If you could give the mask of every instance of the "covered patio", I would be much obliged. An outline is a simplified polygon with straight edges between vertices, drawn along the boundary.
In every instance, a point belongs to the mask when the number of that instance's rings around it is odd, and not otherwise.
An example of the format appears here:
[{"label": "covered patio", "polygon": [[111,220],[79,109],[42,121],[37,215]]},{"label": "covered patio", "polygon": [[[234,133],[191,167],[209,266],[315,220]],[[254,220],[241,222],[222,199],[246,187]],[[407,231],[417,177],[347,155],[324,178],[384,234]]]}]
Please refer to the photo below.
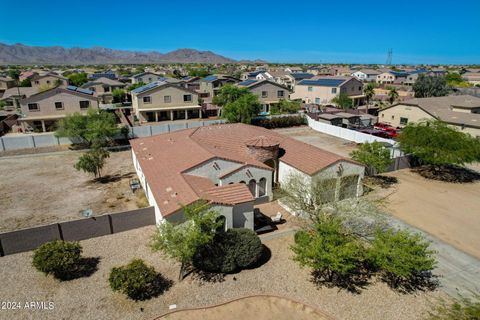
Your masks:
[{"label": "covered patio", "polygon": [[187,106],[173,107],[168,109],[162,108],[154,108],[140,111],[139,114],[142,121],[149,122],[153,122],[170,121],[181,120],[198,119],[202,118],[202,107],[197,105],[198,106]]}]

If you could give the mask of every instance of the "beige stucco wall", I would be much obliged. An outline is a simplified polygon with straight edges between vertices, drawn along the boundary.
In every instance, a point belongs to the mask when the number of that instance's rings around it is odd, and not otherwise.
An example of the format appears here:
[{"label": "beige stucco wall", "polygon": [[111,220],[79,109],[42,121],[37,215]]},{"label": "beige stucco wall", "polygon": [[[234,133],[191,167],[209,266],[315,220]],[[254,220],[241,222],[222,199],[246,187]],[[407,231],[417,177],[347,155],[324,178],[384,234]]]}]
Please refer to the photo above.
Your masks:
[{"label": "beige stucco wall", "polygon": [[394,127],[404,127],[405,125],[400,124],[400,118],[407,118],[409,122],[417,122],[422,120],[426,120],[433,119],[433,117],[421,109],[415,106],[411,106],[399,104],[399,105],[379,111],[378,122],[389,124]]},{"label": "beige stucco wall", "polygon": [[[305,103],[309,103],[326,104],[331,103],[332,99],[341,93],[344,93],[350,96],[363,95],[363,85],[360,81],[356,79],[352,79],[343,85],[339,87],[310,86],[304,85],[295,85],[295,92],[290,95],[290,99],[302,99]],[[316,100],[317,97],[320,100]],[[311,91],[308,89],[311,88]]]},{"label": "beige stucco wall", "polygon": [[136,78],[132,77],[132,83],[139,83],[141,82],[146,83],[150,83],[156,81],[160,78],[162,78],[162,76],[151,73],[147,73],[140,77]]},{"label": "beige stucco wall", "polygon": [[14,86],[14,82],[13,80],[9,81],[6,81],[0,80],[0,90],[5,90]]},{"label": "beige stucco wall", "polygon": [[[282,99],[288,99],[289,97],[289,91],[283,88],[270,83],[263,83],[263,84],[253,87],[249,89],[252,93],[258,96],[260,103],[264,104],[267,103],[277,103]],[[283,97],[278,97],[278,92],[280,91],[284,92],[283,93]],[[267,95],[268,96],[264,97],[262,96],[262,92],[266,91]]]},{"label": "beige stucco wall", "polygon": [[[24,114],[28,117],[39,117],[44,116],[48,117],[55,116],[61,117],[67,114],[78,112],[86,112],[88,109],[80,109],[80,101],[86,100],[90,101],[90,107],[98,108],[98,104],[97,100],[93,97],[89,96],[80,96],[60,91],[58,93],[46,96],[42,98],[35,99],[28,102],[24,100],[21,101],[21,109]],[[37,103],[39,107],[39,111],[29,111],[28,106],[29,103]],[[63,102],[63,109],[58,111],[55,107],[55,102]]]},{"label": "beige stucco wall", "polygon": [[[172,108],[183,106],[198,106],[198,94],[188,91],[182,90],[181,88],[173,86],[161,88],[137,95],[135,94],[132,95],[132,105],[134,110],[136,114],[141,111],[148,111],[152,109],[160,109],[168,110]],[[142,98],[147,96],[151,97],[151,103],[144,103]],[[184,95],[191,95],[192,97],[191,101],[189,102],[184,101]],[[164,101],[165,96],[171,96],[171,103],[165,103]]]},{"label": "beige stucco wall", "polygon": [[58,80],[62,82],[62,85],[60,86],[67,86],[68,84],[67,80],[62,79],[54,76],[46,76],[44,77],[39,79],[35,79],[31,81],[32,88],[33,87],[44,87],[48,86],[53,87],[55,86],[55,84]]},{"label": "beige stucco wall", "polygon": [[377,75],[376,83],[393,83],[395,79],[395,76],[387,72]]}]

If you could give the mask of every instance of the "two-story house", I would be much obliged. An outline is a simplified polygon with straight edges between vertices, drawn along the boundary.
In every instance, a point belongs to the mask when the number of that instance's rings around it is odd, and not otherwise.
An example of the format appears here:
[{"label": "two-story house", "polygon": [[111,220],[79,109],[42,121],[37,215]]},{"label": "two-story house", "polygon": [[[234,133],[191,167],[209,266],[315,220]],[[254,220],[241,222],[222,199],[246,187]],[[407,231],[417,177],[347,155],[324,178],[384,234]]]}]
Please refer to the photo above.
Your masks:
[{"label": "two-story house", "polygon": [[240,80],[236,78],[230,76],[222,75],[210,75],[205,77],[200,80],[199,90],[198,90],[200,97],[206,102],[211,102],[213,98],[217,95],[219,91],[224,85],[229,84],[234,84],[239,82]]},{"label": "two-story house", "polygon": [[248,88],[250,92],[258,96],[259,100],[263,107],[262,112],[270,112],[270,108],[272,104],[277,104],[283,99],[289,99],[290,89],[275,82],[267,80],[246,80],[237,84],[238,86]]},{"label": "two-story house", "polygon": [[8,89],[14,87],[15,83],[15,80],[11,78],[5,77],[0,77],[0,93],[2,93],[6,91]]},{"label": "two-story house", "polygon": [[290,96],[291,100],[299,99],[308,104],[314,103],[320,105],[331,104],[333,99],[341,93],[348,95],[353,100],[353,106],[357,106],[363,103],[365,97],[363,93],[363,83],[357,79],[352,77],[315,77],[317,78],[300,81],[295,87],[295,91]]},{"label": "two-story house", "polygon": [[377,78],[377,77],[380,73],[379,71],[371,69],[362,69],[352,73],[351,75],[361,81],[368,82],[376,82]]},{"label": "two-story house", "polygon": [[131,79],[131,81],[133,84],[138,83],[144,83],[146,84],[151,83],[157,81],[161,81],[164,76],[165,75],[158,74],[151,72],[144,72],[132,76]]},{"label": "two-story house", "polygon": [[202,117],[201,107],[198,102],[199,96],[197,92],[186,88],[181,85],[170,83],[163,81],[156,81],[131,91],[132,97],[132,105],[134,114],[140,122],[156,122],[168,120],[173,120],[198,118]]},{"label": "two-story house", "polygon": [[116,80],[113,80],[109,78],[102,77],[95,80],[88,82],[81,86],[81,88],[87,89],[96,93],[97,97],[100,99],[101,103],[108,104],[113,103],[113,93],[112,95],[113,90],[123,88],[127,85],[123,83]]},{"label": "two-story house", "polygon": [[35,88],[44,89],[56,87],[60,86],[64,87],[68,86],[68,79],[55,73],[51,72],[41,75],[34,75],[31,79],[31,86]]},{"label": "two-story house", "polygon": [[98,99],[94,92],[73,86],[57,87],[34,94],[27,98],[20,101],[22,117],[18,119],[22,127],[24,132],[32,130],[45,132],[54,130],[56,122],[67,115],[76,112],[85,113],[90,108],[98,108]]}]

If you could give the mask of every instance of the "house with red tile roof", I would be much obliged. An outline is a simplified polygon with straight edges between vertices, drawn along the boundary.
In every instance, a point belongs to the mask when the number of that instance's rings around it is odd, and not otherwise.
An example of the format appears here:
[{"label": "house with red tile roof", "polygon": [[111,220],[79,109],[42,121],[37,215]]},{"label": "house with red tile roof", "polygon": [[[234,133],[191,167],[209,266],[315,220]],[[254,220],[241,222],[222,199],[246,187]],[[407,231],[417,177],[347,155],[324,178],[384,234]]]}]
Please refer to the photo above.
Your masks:
[{"label": "house with red tile roof", "polygon": [[133,162],[138,176],[147,196],[149,203],[155,207],[157,223],[165,219],[169,221],[181,221],[183,217],[182,207],[204,198],[225,218],[226,228],[254,228],[253,206],[258,203],[271,201],[273,197],[273,185],[283,183],[291,174],[299,174],[308,179],[318,176],[339,181],[339,187],[335,195],[339,198],[355,197],[362,193],[361,183],[364,173],[364,166],[337,155],[260,127],[237,123],[216,125],[187,129],[145,138],[131,140]]}]

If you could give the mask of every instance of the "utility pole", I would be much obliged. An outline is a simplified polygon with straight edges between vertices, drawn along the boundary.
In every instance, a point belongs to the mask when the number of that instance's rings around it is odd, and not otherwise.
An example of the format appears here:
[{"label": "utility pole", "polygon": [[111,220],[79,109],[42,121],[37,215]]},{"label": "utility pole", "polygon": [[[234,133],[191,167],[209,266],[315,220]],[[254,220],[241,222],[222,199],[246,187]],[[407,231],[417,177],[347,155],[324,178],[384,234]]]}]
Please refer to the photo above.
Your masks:
[{"label": "utility pole", "polygon": [[387,65],[391,65],[392,63],[393,51],[394,50],[390,48],[387,53],[387,58],[386,63]]}]

